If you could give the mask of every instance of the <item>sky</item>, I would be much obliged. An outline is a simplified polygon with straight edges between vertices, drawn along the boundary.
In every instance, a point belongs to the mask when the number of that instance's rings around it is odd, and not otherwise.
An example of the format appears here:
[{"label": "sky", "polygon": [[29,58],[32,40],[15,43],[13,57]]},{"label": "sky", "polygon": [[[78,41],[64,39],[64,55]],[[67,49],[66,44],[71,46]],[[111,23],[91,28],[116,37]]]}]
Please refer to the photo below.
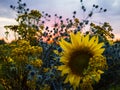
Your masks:
[{"label": "sky", "polygon": [[[28,8],[37,10],[42,11],[44,11],[54,16],[54,14],[62,15],[62,16],[66,18],[68,17],[72,18],[72,13],[73,11],[77,11],[77,16],[79,19],[83,19],[86,14],[82,12],[81,7],[80,0],[21,0],[26,3]],[[95,13],[94,15],[90,20],[96,23],[98,23],[109,22],[113,29],[113,32],[116,36],[116,38],[120,37],[120,6],[120,0],[83,0],[83,2],[87,9],[87,13],[89,13],[92,8],[92,5],[95,4],[99,5],[99,6],[107,9],[107,12],[103,13]],[[16,4],[18,0],[0,0],[0,37],[5,37],[4,31],[5,33],[4,25],[7,25],[16,24],[15,17],[16,19],[16,13],[11,8],[10,10],[10,5],[16,5]],[[9,35],[10,39],[14,38],[13,37],[12,34]]]}]

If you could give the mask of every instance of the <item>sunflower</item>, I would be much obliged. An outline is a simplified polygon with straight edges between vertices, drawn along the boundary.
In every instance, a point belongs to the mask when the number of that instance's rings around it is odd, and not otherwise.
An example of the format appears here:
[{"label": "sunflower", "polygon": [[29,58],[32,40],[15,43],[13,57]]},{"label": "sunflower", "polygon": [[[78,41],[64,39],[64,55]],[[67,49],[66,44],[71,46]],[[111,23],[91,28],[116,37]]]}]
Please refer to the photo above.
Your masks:
[{"label": "sunflower", "polygon": [[90,34],[84,35],[79,32],[77,34],[71,33],[70,36],[71,42],[68,42],[63,39],[61,39],[60,44],[59,42],[61,48],[63,49],[62,51],[62,55],[60,59],[60,62],[64,63],[60,66],[58,66],[58,70],[60,70],[62,72],[61,75],[66,75],[66,79],[65,79],[64,83],[70,83],[73,87],[74,89],[79,88],[81,88],[83,90],[93,90],[92,85],[94,82],[98,82],[100,79],[100,75],[105,72],[102,71],[107,67],[105,66],[107,66],[105,57],[101,54],[103,53],[105,49],[101,47],[103,47],[104,43],[99,43],[98,36],[94,36],[90,38]]}]

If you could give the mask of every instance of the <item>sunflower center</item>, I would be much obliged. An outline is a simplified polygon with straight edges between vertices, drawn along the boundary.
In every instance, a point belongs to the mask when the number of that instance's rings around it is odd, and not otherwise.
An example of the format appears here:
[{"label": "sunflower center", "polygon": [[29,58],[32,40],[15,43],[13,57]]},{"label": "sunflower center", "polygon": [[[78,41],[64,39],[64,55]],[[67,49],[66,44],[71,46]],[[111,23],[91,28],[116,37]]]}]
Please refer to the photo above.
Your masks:
[{"label": "sunflower center", "polygon": [[83,75],[84,68],[85,69],[87,69],[89,61],[89,60],[92,56],[93,55],[87,52],[89,51],[83,51],[79,52],[81,51],[75,51],[77,52],[73,52],[70,58],[70,60],[68,64],[72,71],[72,73],[76,74],[77,75]]}]

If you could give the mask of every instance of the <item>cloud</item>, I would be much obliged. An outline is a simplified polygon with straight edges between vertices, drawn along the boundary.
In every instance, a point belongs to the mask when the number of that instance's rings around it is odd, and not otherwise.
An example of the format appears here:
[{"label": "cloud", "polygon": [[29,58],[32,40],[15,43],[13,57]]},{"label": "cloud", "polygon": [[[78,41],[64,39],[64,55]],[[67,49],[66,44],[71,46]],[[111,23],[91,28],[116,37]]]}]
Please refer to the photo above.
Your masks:
[{"label": "cloud", "polygon": [[15,1],[13,0],[0,0],[0,10],[1,14],[0,12],[0,17],[4,17],[13,18],[15,17],[15,13],[11,8],[10,10],[10,5],[15,5]]},{"label": "cloud", "polygon": [[[10,5],[13,4],[11,5],[15,4],[15,0],[0,0],[0,6],[4,7],[9,8]],[[16,0],[16,1],[17,1],[18,0]]]},{"label": "cloud", "polygon": [[[8,18],[0,17],[0,39],[2,37],[3,39],[6,35],[5,36],[6,29],[3,27],[6,25],[14,25],[18,23],[15,21],[15,19]],[[9,37],[8,35],[9,39],[9,40],[13,40],[14,39],[13,35],[13,31],[12,33],[11,31]]]},{"label": "cloud", "polygon": [[72,14],[73,11],[79,8],[80,3],[79,0],[36,0],[36,2],[29,2],[29,0],[26,0],[27,6],[33,9],[37,9],[38,10],[47,12],[51,14],[52,12],[52,14],[56,14],[57,13],[59,15],[66,15],[66,12],[69,17],[71,13]]},{"label": "cloud", "polygon": [[0,13],[0,17],[15,18],[16,17],[16,13],[12,10],[2,7],[0,7],[0,12],[3,12],[1,13]]},{"label": "cloud", "polygon": [[120,8],[119,10],[120,6],[120,0],[98,0],[98,4],[108,9],[108,13],[112,15],[120,15]]}]

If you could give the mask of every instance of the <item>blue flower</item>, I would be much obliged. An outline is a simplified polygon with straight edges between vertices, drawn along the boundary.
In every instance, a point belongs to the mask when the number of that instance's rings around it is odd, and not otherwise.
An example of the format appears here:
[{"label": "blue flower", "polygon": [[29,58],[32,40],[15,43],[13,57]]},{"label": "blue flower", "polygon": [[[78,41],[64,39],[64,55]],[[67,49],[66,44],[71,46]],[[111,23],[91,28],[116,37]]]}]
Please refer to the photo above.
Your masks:
[{"label": "blue flower", "polygon": [[58,52],[62,52],[62,48],[59,47],[58,50]]},{"label": "blue flower", "polygon": [[37,80],[41,80],[42,79],[42,75],[37,75]]},{"label": "blue flower", "polygon": [[29,75],[31,76],[35,76],[36,73],[35,70],[31,70],[33,71],[30,71]]},{"label": "blue flower", "polygon": [[26,66],[27,71],[28,70],[32,70],[33,68],[33,66],[29,64]]}]

